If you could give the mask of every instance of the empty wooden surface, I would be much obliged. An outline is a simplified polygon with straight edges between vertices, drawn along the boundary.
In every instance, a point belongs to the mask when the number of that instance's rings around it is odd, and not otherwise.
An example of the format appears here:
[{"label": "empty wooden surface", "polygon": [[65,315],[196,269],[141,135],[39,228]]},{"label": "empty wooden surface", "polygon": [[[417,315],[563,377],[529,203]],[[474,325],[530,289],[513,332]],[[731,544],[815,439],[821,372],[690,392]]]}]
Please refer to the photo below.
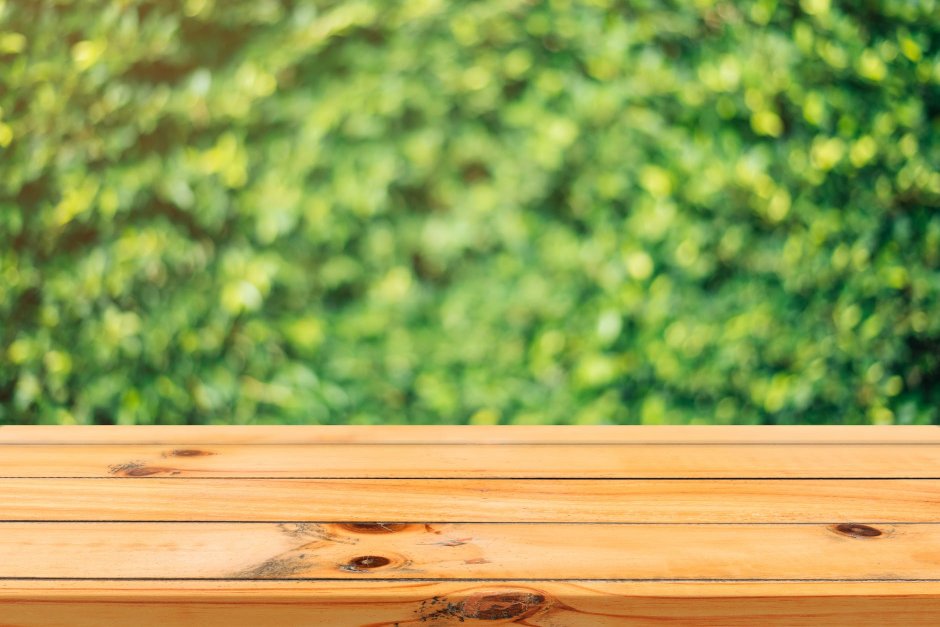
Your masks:
[{"label": "empty wooden surface", "polygon": [[391,579],[678,580],[940,580],[940,533],[934,524],[885,524],[861,526],[856,524],[678,525],[466,523],[449,524],[261,523],[0,523],[0,554],[5,556],[4,576],[18,578],[127,579],[357,579],[367,576]]},{"label": "empty wooden surface", "polygon": [[0,461],[0,477],[214,477],[237,478],[276,477],[331,478],[693,478],[868,478],[875,468],[881,478],[940,478],[940,444],[818,444],[803,446],[783,446],[771,444],[578,444],[489,444],[465,445],[445,443],[435,445],[399,444],[218,445],[191,447],[148,445],[23,445],[7,447]]},{"label": "empty wooden surface", "polygon": [[69,520],[174,521],[270,521],[539,522],[719,523],[830,522],[836,521],[933,522],[940,520],[940,480],[726,480],[600,480],[344,479],[322,480],[288,479],[122,478],[106,479],[24,479],[0,479],[0,520],[21,521]]},{"label": "empty wooden surface", "polygon": [[566,444],[703,444],[795,444],[803,446],[829,443],[920,444],[929,443],[940,444],[940,427],[936,426],[695,426],[616,426],[606,425],[584,426],[467,426],[415,425],[347,426],[333,425],[315,426],[148,426],[8,426],[0,426],[0,444],[150,444],[171,445],[197,443],[205,445],[220,444],[339,444],[362,443],[385,444],[429,444],[454,443],[467,445],[504,443],[511,444],[559,443]]},{"label": "empty wooden surface", "polygon": [[666,624],[699,627],[754,627],[760,625],[795,627],[839,626],[886,627],[898,625],[936,626],[939,588],[937,583],[905,582],[852,583],[710,582],[620,582],[542,581],[529,584],[500,581],[359,581],[207,582],[177,581],[170,586],[160,581],[0,581],[1,625],[23,627],[72,627],[197,625],[201,627],[260,626],[295,627],[341,626],[388,627],[465,627],[515,624],[542,627],[652,627]]},{"label": "empty wooden surface", "polygon": [[384,626],[525,624],[549,627],[592,625],[937,625],[940,614],[940,427],[0,427],[0,626],[107,625],[353,625]]},{"label": "empty wooden surface", "polygon": [[228,627],[232,625],[294,627],[362,625],[372,627],[474,626],[517,624],[545,627],[572,626],[599,627],[676,625],[746,627],[761,625],[804,627],[823,625],[882,627],[893,625],[936,625],[938,585],[927,583],[855,583],[850,586],[828,583],[702,583],[540,582],[536,585],[510,584],[501,581],[459,582],[318,581],[282,582],[177,582],[171,591],[161,582],[0,581],[0,606],[3,610],[3,624],[21,627],[100,627],[104,625]]}]

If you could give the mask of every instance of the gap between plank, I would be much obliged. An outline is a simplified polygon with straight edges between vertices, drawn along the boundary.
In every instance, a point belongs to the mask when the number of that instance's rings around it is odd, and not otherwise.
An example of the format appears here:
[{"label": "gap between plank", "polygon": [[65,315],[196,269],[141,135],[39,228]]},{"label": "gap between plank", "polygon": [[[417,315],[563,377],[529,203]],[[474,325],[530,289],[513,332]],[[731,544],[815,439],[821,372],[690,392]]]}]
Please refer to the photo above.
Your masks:
[{"label": "gap between plank", "polygon": [[811,442],[793,441],[753,442],[726,441],[702,442],[688,441],[666,442],[661,441],[615,442],[604,441],[574,442],[490,442],[483,441],[449,442],[432,442],[420,441],[369,442],[304,442],[296,443],[280,442],[242,443],[193,441],[166,443],[144,442],[125,442],[117,443],[105,441],[77,442],[45,442],[41,441],[21,442],[0,442],[0,447],[11,446],[45,446],[64,447],[97,446],[129,447],[136,446],[234,446],[257,447],[305,446],[439,446],[608,446],[694,446],[698,447],[711,446],[854,446],[940,446],[940,442],[891,442],[815,441]]},{"label": "gap between plank", "polygon": [[576,476],[553,477],[533,476],[469,476],[447,477],[409,476],[378,477],[365,475],[345,476],[214,476],[197,475],[191,476],[155,475],[137,477],[117,476],[8,476],[0,475],[0,479],[23,480],[118,480],[135,481],[158,480],[265,481],[330,481],[337,480],[348,481],[352,480],[385,481],[573,481],[765,481],[938,481],[940,477],[886,477],[876,476],[854,477],[806,477],[802,476],[786,477],[725,477],[721,476],[707,477],[688,477],[678,476],[656,477],[630,476],[606,477]]},{"label": "gap between plank", "polygon": [[[451,521],[419,520],[389,520],[373,521],[387,524],[432,525],[549,525],[560,526],[597,525],[620,526],[814,526],[840,524],[846,522],[843,518],[839,520],[786,522],[628,522],[602,521],[598,522],[584,521]],[[35,519],[0,519],[0,526],[7,524],[57,523],[68,524],[203,524],[207,525],[226,524],[248,525],[255,524],[261,525],[306,523],[315,524],[359,524],[364,521],[291,519],[286,520],[133,520],[109,519],[105,520]],[[884,520],[853,519],[852,522],[873,525],[895,525],[927,526],[940,525],[940,521],[928,522]]]},{"label": "gap between plank", "polygon": [[357,582],[471,582],[475,583],[498,582],[600,582],[623,583],[801,583],[809,582],[820,583],[909,583],[922,582],[927,583],[940,582],[940,578],[934,579],[833,579],[819,578],[797,579],[763,579],[745,578],[741,579],[719,578],[678,578],[634,578],[620,579],[600,578],[596,579],[576,578],[396,578],[377,578],[373,577],[355,578],[282,578],[272,579],[222,578],[94,578],[74,577],[70,578],[16,577],[0,577],[0,581],[89,581],[112,582],[128,581],[141,582],[185,581],[198,582],[260,582],[274,584],[281,582],[340,582],[344,583]]}]

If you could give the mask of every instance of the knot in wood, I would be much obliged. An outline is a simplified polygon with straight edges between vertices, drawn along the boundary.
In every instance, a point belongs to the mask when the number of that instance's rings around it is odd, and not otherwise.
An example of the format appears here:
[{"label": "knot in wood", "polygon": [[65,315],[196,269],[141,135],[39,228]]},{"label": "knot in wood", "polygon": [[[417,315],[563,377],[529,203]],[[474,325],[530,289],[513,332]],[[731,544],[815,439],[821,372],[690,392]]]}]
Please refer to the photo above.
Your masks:
[{"label": "knot in wood", "polygon": [[381,556],[364,555],[352,558],[345,564],[341,566],[341,569],[351,572],[360,572],[385,566],[391,563],[391,559]]},{"label": "knot in wood", "polygon": [[202,456],[213,455],[210,452],[196,449],[175,449],[170,452],[170,455],[180,457],[189,457]]},{"label": "knot in wood", "polygon": [[868,525],[853,523],[844,523],[834,526],[835,531],[841,534],[859,538],[875,537],[883,535],[881,531]]},{"label": "knot in wood", "polygon": [[460,616],[464,619],[491,620],[499,620],[519,618],[532,614],[544,603],[546,598],[544,595],[530,592],[508,592],[504,593],[478,593],[469,597],[460,604]]},{"label": "knot in wood", "polygon": [[392,533],[398,532],[404,530],[408,525],[404,523],[365,522],[356,522],[352,523],[343,523],[339,525],[343,529],[357,533],[377,534]]}]

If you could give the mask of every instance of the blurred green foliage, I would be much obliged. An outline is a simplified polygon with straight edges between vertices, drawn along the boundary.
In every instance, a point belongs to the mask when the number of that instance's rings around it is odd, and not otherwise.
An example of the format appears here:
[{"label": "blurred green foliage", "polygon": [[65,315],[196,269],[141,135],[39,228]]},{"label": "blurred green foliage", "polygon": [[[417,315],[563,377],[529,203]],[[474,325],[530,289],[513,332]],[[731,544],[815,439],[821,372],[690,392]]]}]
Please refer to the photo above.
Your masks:
[{"label": "blurred green foliage", "polygon": [[928,423],[940,421],[940,5],[936,0],[575,1],[317,0],[0,0],[0,423],[423,422],[521,423],[690,422]]}]

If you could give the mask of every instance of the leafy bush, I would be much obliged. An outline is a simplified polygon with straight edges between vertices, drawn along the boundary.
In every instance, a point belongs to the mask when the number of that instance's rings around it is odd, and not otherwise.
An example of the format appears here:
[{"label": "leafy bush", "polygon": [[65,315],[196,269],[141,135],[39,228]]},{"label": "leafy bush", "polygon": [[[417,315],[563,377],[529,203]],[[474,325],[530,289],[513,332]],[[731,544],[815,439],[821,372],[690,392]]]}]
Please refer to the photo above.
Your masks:
[{"label": "leafy bush", "polygon": [[934,0],[679,2],[568,1],[202,0],[0,1],[0,422],[118,423],[255,422],[638,422],[940,422],[940,4]]}]

